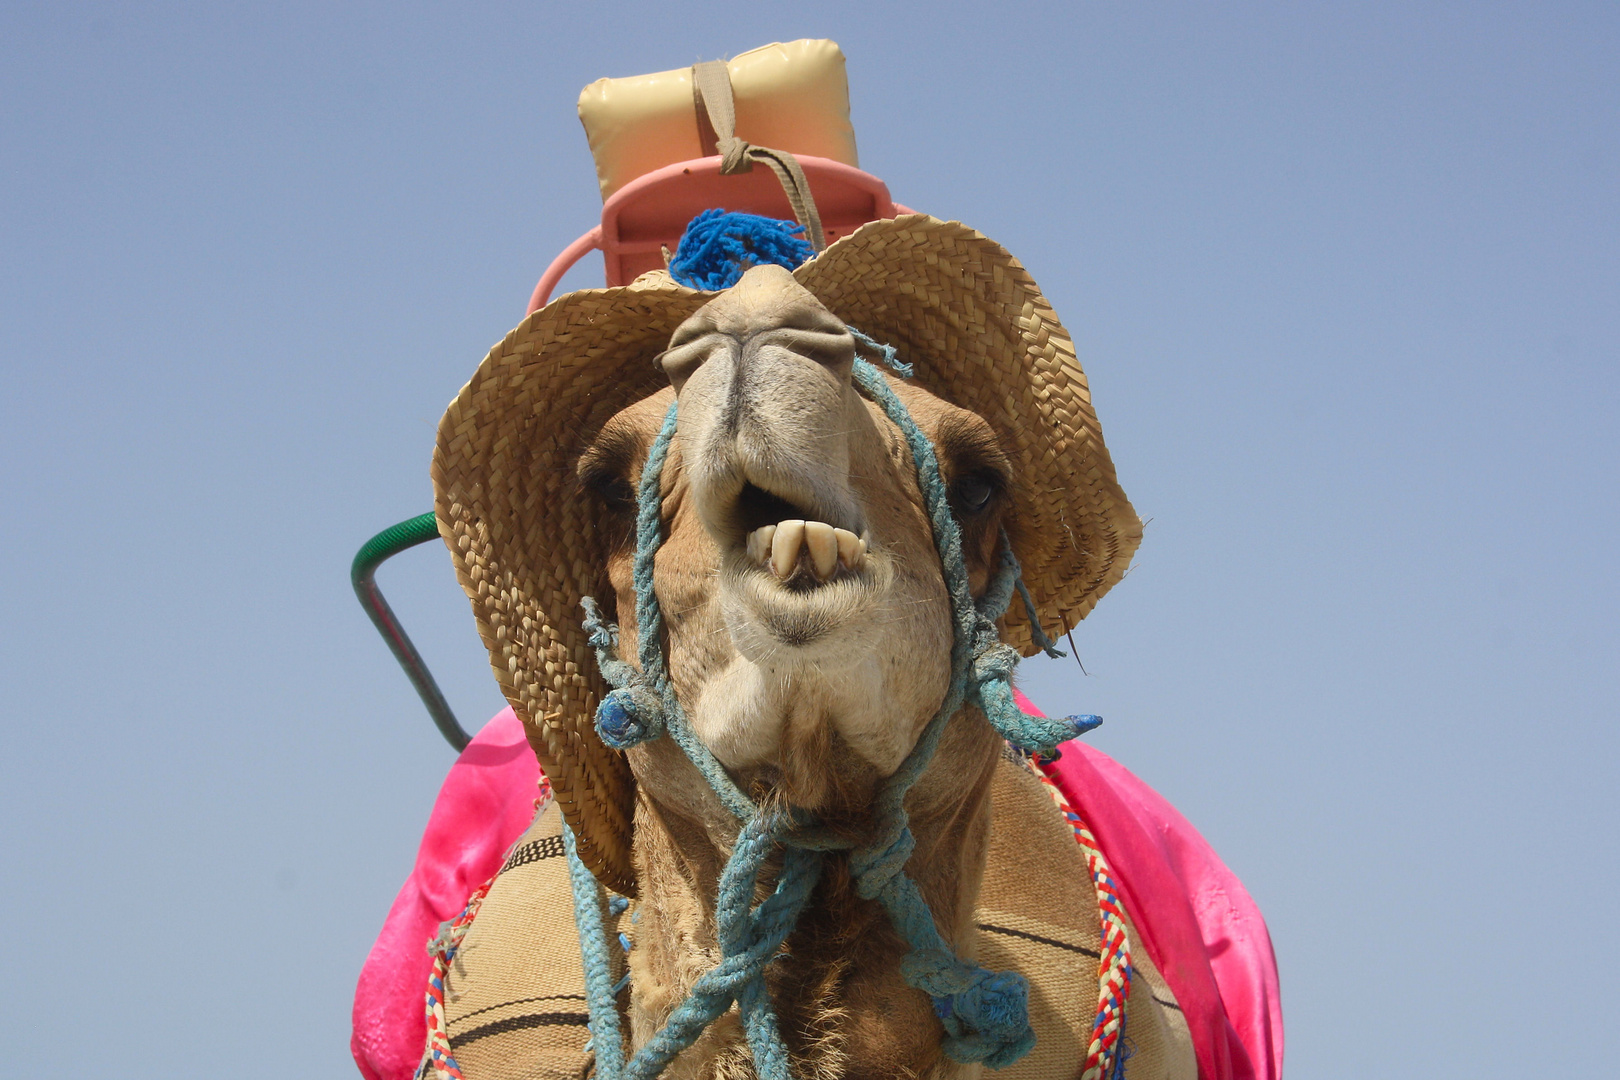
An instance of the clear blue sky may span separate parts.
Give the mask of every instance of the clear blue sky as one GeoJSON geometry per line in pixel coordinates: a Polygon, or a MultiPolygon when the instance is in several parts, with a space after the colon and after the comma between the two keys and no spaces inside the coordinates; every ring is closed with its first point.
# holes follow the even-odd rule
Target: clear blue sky
{"type": "MultiPolygon", "coordinates": [[[[13,2],[0,7],[0,445],[7,528],[0,530],[0,849],[11,1062],[38,1078],[348,1076],[348,1010],[355,974],[402,878],[450,755],[348,590],[347,562],[369,534],[431,507],[428,462],[437,416],[491,343],[516,323],[539,271],[597,216],[597,190],[573,102],[585,82],[726,56],[772,40],[827,35],[846,50],[863,163],[909,204],[983,229],[1026,262],[1076,336],[1123,483],[1150,525],[1135,569],[1076,634],[1090,677],[1069,663],[1029,665],[1024,686],[1046,707],[1106,715],[1095,742],[1173,799],[1242,876],[1269,919],[1281,964],[1291,1077],[1612,1076],[1619,1053],[1619,620],[1620,10],[1613,5],[445,5],[87,5],[13,2]]],[[[501,705],[444,552],[421,548],[381,574],[459,712],[476,723],[501,705]]]]}

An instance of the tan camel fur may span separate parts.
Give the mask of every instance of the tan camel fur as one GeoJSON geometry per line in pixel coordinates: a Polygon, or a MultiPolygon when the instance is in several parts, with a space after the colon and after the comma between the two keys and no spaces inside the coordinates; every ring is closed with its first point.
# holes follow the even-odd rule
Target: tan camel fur
{"type": "MultiPolygon", "coordinates": [[[[897,768],[945,695],[952,641],[948,601],[910,454],[896,426],[851,386],[855,342],[847,329],[784,269],[761,265],[678,327],[660,361],[673,386],[623,410],[603,427],[578,458],[579,479],[619,515],[621,531],[605,567],[627,658],[636,655],[632,570],[634,497],[640,469],[673,393],[679,397],[679,426],[663,476],[666,540],[656,557],[656,590],[667,622],[669,671],[694,729],[747,792],[812,810],[833,827],[860,836],[877,783],[897,768]]],[[[830,858],[815,896],[768,978],[800,1077],[968,1077],[981,1071],[943,1058],[939,1025],[926,995],[905,985],[897,968],[905,947],[876,904],[856,897],[842,858],[830,858]]],[[[642,1045],[719,955],[713,920],[716,881],[738,831],[734,820],[671,739],[657,739],[628,751],[639,790],[633,850],[640,894],[630,1011],[633,1044],[642,1045]]],[[[964,956],[976,955],[975,911],[991,832],[990,793],[1002,743],[977,711],[957,717],[907,802],[917,846],[908,868],[946,936],[964,956]]],[[[982,419],[894,379],[890,381],[934,445],[963,535],[973,589],[985,588],[1003,514],[1020,495],[995,435],[982,419]]],[[[677,1077],[744,1078],[755,1073],[734,1011],[721,1018],[668,1071],[677,1077]]]]}

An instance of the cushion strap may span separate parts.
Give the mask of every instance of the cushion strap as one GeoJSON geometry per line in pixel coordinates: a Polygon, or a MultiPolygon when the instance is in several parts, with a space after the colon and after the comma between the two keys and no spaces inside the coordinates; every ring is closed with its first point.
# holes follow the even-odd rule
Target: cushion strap
{"type": "Polygon", "coordinates": [[[805,228],[806,238],[818,253],[826,247],[821,220],[807,179],[795,156],[789,152],[752,145],[735,135],[735,102],[727,63],[723,61],[705,61],[692,66],[695,105],[701,137],[706,151],[712,138],[714,149],[722,158],[721,173],[727,175],[751,171],[755,162],[762,162],[771,168],[781,184],[795,218],[805,228]]]}

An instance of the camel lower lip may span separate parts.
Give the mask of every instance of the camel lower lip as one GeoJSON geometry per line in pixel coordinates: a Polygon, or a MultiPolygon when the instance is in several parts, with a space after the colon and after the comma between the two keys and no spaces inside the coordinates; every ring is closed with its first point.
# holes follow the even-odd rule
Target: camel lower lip
{"type": "Polygon", "coordinates": [[[760,571],[760,576],[771,579],[779,592],[790,594],[802,594],[830,588],[837,583],[850,581],[859,577],[857,573],[840,569],[836,575],[825,579],[817,577],[813,570],[802,565],[795,568],[787,578],[780,578],[768,571],[760,571]]]}
{"type": "Polygon", "coordinates": [[[749,573],[752,585],[746,618],[777,644],[794,648],[804,648],[821,642],[847,625],[850,612],[863,606],[870,598],[871,582],[862,576],[849,575],[830,582],[820,582],[809,573],[802,573],[784,582],[775,580],[768,572],[749,573]]]}
{"type": "Polygon", "coordinates": [[[862,627],[874,601],[885,593],[889,576],[885,564],[868,561],[861,571],[851,571],[841,565],[830,579],[821,580],[803,560],[786,579],[778,578],[768,566],[761,566],[737,549],[727,563],[721,578],[721,588],[734,641],[754,643],[743,650],[764,649],[753,655],[782,657],[769,651],[784,646],[794,650],[820,646],[838,637],[853,626],[862,627]]]}
{"type": "Polygon", "coordinates": [[[796,596],[819,595],[839,588],[864,585],[870,582],[869,568],[864,562],[860,569],[853,570],[840,563],[824,576],[814,564],[811,554],[804,550],[784,574],[768,562],[763,566],[745,553],[738,570],[760,588],[761,595],[788,600],[796,596]]]}
{"type": "Polygon", "coordinates": [[[783,645],[793,648],[802,648],[813,644],[828,632],[828,627],[822,621],[790,617],[779,617],[770,621],[769,628],[773,636],[783,645]]]}

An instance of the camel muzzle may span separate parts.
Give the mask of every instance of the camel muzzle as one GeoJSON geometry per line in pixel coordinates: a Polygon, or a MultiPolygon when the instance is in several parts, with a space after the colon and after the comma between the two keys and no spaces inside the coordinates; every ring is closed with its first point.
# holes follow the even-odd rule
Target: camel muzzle
{"type": "Polygon", "coordinates": [[[849,330],[781,267],[761,266],[750,269],[736,286],[718,295],[678,328],[660,362],[677,392],[684,468],[703,523],[722,550],[737,552],[790,587],[809,588],[862,569],[868,541],[863,514],[851,491],[850,430],[865,416],[851,383],[855,349],[849,330]]]}

